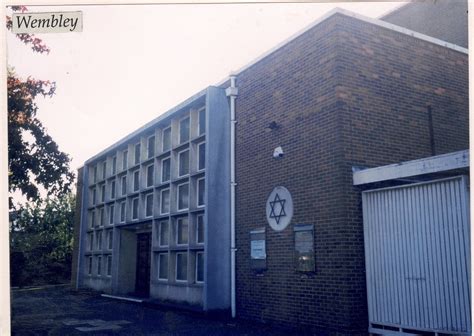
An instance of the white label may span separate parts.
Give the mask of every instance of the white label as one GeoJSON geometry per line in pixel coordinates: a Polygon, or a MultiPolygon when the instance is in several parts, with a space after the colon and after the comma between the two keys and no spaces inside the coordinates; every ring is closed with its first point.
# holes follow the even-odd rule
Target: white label
{"type": "Polygon", "coordinates": [[[17,34],[24,33],[30,34],[41,33],[54,33],[77,32],[82,32],[82,11],[78,11],[74,12],[58,12],[26,13],[14,13],[12,17],[12,31],[17,34]]]}
{"type": "Polygon", "coordinates": [[[251,258],[254,259],[265,259],[266,257],[265,244],[265,240],[252,240],[251,243],[251,258]]]}

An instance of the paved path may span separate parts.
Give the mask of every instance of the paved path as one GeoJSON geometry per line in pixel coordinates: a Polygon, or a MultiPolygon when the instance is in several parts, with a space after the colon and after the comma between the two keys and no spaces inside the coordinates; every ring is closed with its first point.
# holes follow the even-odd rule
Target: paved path
{"type": "Polygon", "coordinates": [[[68,287],[52,287],[23,290],[12,290],[12,334],[18,336],[29,335],[82,335],[156,335],[173,336],[184,335],[188,336],[237,335],[258,336],[262,335],[285,336],[293,334],[287,330],[281,330],[258,324],[252,324],[247,322],[223,321],[212,320],[199,314],[162,308],[157,309],[146,307],[140,304],[115,300],[102,297],[95,293],[70,291],[68,287]]]}

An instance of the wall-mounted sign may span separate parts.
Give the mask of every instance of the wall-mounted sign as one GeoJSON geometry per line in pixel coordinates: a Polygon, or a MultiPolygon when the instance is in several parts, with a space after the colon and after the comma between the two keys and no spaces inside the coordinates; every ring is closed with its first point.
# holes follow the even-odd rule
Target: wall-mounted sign
{"type": "Polygon", "coordinates": [[[266,240],[252,240],[251,243],[251,258],[254,259],[264,259],[266,258],[265,241],[266,240]]]}
{"type": "Polygon", "coordinates": [[[266,268],[266,241],[265,228],[254,229],[254,230],[250,231],[250,260],[251,268],[258,271],[265,270],[266,268]]]}
{"type": "Polygon", "coordinates": [[[281,186],[276,186],[270,194],[267,200],[266,205],[266,214],[267,220],[271,228],[276,231],[280,231],[285,229],[291,221],[293,214],[293,203],[291,195],[289,191],[285,187],[281,186]]]}
{"type": "Polygon", "coordinates": [[[296,270],[302,272],[315,272],[314,242],[314,229],[312,224],[298,224],[294,226],[295,242],[295,254],[296,270]]]}

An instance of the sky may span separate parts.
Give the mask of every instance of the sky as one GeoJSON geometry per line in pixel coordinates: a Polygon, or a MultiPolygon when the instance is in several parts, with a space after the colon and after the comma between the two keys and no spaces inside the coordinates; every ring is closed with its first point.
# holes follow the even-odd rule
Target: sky
{"type": "Polygon", "coordinates": [[[212,4],[186,5],[182,4],[166,5],[40,6],[28,6],[29,12],[66,11],[83,10],[83,31],[73,33],[37,34],[51,49],[50,54],[37,54],[17,40],[11,32],[7,32],[7,61],[19,76],[55,81],[57,86],[56,95],[52,98],[37,98],[39,109],[37,115],[61,149],[72,157],[71,168],[76,171],[86,160],[209,85],[217,84],[224,79],[233,71],[237,70],[337,6],[366,16],[375,18],[400,6],[403,2],[372,2],[363,3],[212,4]]]}

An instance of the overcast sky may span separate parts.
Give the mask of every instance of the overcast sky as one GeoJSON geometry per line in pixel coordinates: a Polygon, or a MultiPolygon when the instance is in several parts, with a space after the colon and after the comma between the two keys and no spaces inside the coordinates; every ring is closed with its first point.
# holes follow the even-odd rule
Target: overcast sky
{"type": "Polygon", "coordinates": [[[207,86],[216,84],[233,72],[337,6],[363,15],[375,18],[399,6],[401,2],[370,3],[305,4],[262,4],[180,5],[130,5],[39,7],[29,6],[29,12],[67,10],[83,10],[83,33],[38,34],[51,49],[50,55],[37,54],[14,38],[13,33],[7,32],[8,64],[14,67],[19,76],[56,81],[57,85],[56,95],[52,98],[38,99],[38,116],[62,150],[72,157],[72,167],[75,171],[84,161],[207,86]]]}

